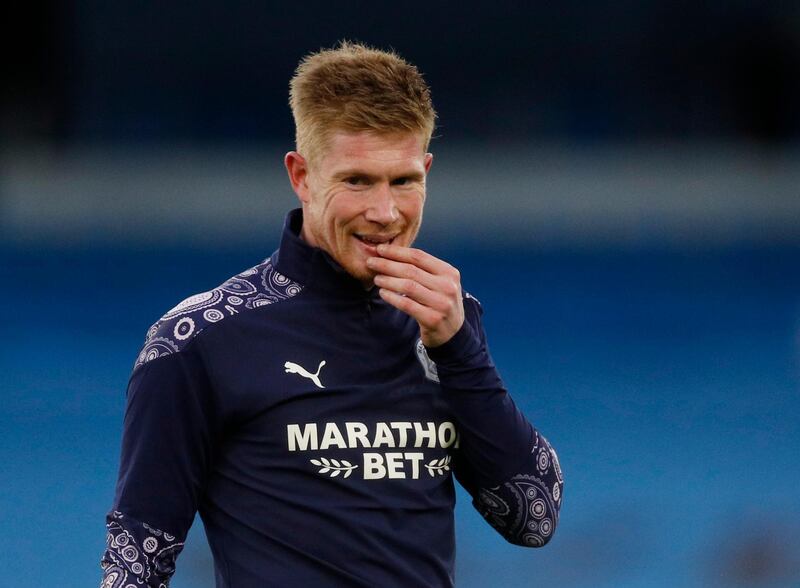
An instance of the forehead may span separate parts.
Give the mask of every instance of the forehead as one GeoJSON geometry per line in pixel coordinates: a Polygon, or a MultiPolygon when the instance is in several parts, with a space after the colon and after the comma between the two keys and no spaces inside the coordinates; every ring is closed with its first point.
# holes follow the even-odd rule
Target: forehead
{"type": "Polygon", "coordinates": [[[366,168],[424,167],[424,140],[420,133],[406,132],[383,134],[366,131],[358,132],[336,131],[331,137],[326,151],[321,161],[323,167],[332,172],[337,168],[352,166],[362,166],[366,168]]]}

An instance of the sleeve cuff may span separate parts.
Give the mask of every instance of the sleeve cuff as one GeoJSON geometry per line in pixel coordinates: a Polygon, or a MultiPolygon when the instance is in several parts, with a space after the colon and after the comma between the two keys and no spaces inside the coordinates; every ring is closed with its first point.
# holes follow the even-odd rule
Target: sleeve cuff
{"type": "Polygon", "coordinates": [[[184,546],[183,540],[130,517],[118,511],[113,511],[107,515],[107,545],[101,561],[103,572],[103,586],[141,585],[149,588],[167,586],[170,578],[175,573],[175,561],[184,546]]]}
{"type": "Polygon", "coordinates": [[[482,346],[480,340],[466,317],[461,327],[451,339],[441,345],[434,347],[425,347],[428,355],[438,366],[445,365],[469,364],[482,352],[482,346]]]}

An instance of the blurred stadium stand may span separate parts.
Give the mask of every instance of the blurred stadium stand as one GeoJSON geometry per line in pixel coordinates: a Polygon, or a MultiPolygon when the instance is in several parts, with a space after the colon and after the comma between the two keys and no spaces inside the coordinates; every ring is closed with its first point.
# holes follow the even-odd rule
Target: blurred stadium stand
{"type": "MultiPolygon", "coordinates": [[[[300,56],[344,37],[393,48],[419,65],[430,82],[440,117],[422,243],[461,268],[467,288],[483,301],[492,352],[517,400],[559,450],[567,482],[562,526],[552,544],[537,553],[507,546],[474,514],[462,493],[458,507],[459,586],[800,586],[797,448],[800,444],[800,28],[800,4],[784,2],[657,0],[604,2],[427,4],[416,9],[357,1],[340,6],[316,0],[290,5],[246,1],[143,4],[70,1],[17,3],[2,20],[4,73],[0,102],[0,447],[1,562],[16,587],[85,586],[98,581],[104,515],[113,496],[126,378],[147,326],[182,297],[211,286],[271,253],[284,212],[296,204],[281,167],[282,154],[293,146],[286,85],[300,56]]],[[[197,522],[173,584],[177,588],[210,588],[210,557],[197,522]]]]}
{"type": "MultiPolygon", "coordinates": [[[[453,144],[439,138],[433,145],[434,165],[429,181],[425,237],[436,240],[469,239],[555,246],[583,246],[616,245],[630,247],[658,244],[677,248],[732,245],[743,241],[759,244],[800,242],[800,150],[765,153],[751,145],[696,144],[647,144],[598,147],[518,144],[487,147],[453,144]]],[[[100,240],[117,243],[220,244],[227,246],[257,242],[279,225],[286,210],[297,205],[281,161],[291,142],[281,146],[238,147],[142,146],[75,148],[63,153],[46,150],[8,152],[2,161],[0,230],[7,241],[84,245],[100,240]]]]}

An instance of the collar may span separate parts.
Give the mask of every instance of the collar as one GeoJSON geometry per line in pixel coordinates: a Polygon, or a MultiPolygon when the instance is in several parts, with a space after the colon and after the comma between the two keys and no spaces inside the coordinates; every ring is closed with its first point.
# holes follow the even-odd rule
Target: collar
{"type": "Polygon", "coordinates": [[[376,287],[366,291],[361,282],[351,276],[326,252],[319,248],[313,247],[301,239],[300,234],[303,220],[302,209],[297,208],[289,212],[285,220],[279,249],[272,256],[272,263],[278,272],[308,288],[323,291],[328,295],[355,298],[366,298],[378,296],[376,287]]]}

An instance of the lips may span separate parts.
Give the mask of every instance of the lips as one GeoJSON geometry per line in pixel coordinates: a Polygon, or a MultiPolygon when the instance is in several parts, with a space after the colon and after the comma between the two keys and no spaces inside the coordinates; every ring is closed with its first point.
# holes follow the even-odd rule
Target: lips
{"type": "Polygon", "coordinates": [[[397,235],[375,235],[373,234],[369,235],[353,234],[357,239],[369,246],[375,247],[380,244],[389,243],[393,242],[397,235]]]}

